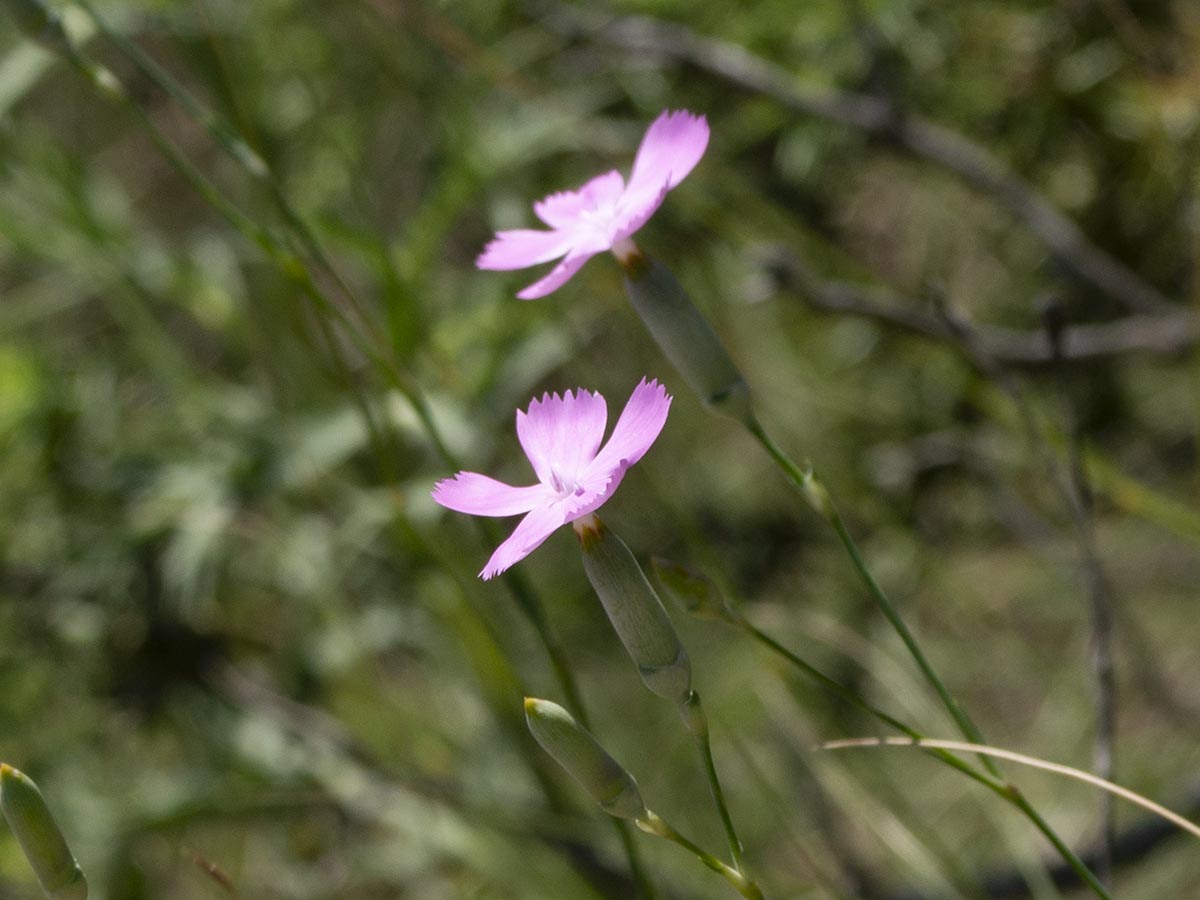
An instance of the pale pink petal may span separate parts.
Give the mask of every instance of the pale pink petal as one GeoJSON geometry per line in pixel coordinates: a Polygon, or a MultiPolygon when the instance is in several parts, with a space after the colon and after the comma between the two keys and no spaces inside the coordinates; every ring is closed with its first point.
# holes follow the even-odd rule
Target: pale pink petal
{"type": "Polygon", "coordinates": [[[668,189],[674,188],[688,175],[704,154],[710,134],[706,119],[684,110],[674,112],[668,111],[663,112],[647,131],[638,149],[629,183],[629,191],[656,193],[664,183],[668,189]]]}
{"type": "Polygon", "coordinates": [[[585,473],[584,482],[590,484],[596,479],[621,472],[638,461],[655,441],[665,424],[672,398],[658,382],[643,380],[634,390],[619,419],[609,440],[599,452],[585,473]]]}
{"type": "Polygon", "coordinates": [[[549,505],[536,507],[525,516],[511,535],[496,550],[480,573],[480,577],[487,580],[504,571],[533,551],[545,541],[555,530],[566,522],[566,508],[563,503],[557,502],[549,505]]]}
{"type": "Polygon", "coordinates": [[[605,503],[613,494],[621,482],[627,470],[627,466],[619,466],[616,470],[605,473],[587,473],[574,494],[566,499],[566,521],[572,521],[592,513],[605,503]]]}
{"type": "Polygon", "coordinates": [[[516,411],[516,427],[520,443],[542,483],[550,486],[557,492],[571,491],[595,456],[604,434],[607,418],[606,402],[600,394],[580,389],[573,393],[569,391],[562,396],[547,394],[531,401],[528,411],[516,411]]]}
{"type": "Polygon", "coordinates": [[[587,214],[611,209],[615,206],[625,187],[624,180],[619,171],[613,170],[590,180],[576,191],[564,191],[550,195],[534,204],[534,211],[541,220],[553,228],[568,230],[580,224],[587,214]]]}
{"type": "Polygon", "coordinates": [[[555,291],[576,274],[583,264],[600,250],[581,250],[575,247],[567,256],[554,267],[549,274],[520,291],[516,296],[523,300],[529,300],[541,298],[555,291]]]}
{"type": "Polygon", "coordinates": [[[472,472],[461,472],[452,478],[440,481],[435,485],[432,496],[435,501],[446,508],[473,515],[503,517],[529,512],[533,508],[552,499],[554,495],[542,484],[518,487],[509,485],[484,475],[472,472]]]}
{"type": "Polygon", "coordinates": [[[544,231],[528,229],[500,231],[485,248],[476,261],[477,268],[495,270],[508,270],[524,268],[546,262],[564,255],[570,250],[573,240],[570,234],[558,231],[544,231]]]}
{"type": "Polygon", "coordinates": [[[622,198],[611,226],[611,240],[613,244],[632,236],[646,223],[662,204],[669,189],[668,185],[664,183],[658,187],[657,192],[651,191],[628,192],[622,198]]]}

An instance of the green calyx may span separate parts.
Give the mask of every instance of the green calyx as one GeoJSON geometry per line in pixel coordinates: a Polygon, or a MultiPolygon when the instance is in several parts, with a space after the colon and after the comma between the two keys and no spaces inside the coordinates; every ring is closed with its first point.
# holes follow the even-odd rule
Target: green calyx
{"type": "Polygon", "coordinates": [[[50,900],[87,900],[88,886],[84,874],[74,858],[41,793],[34,782],[21,772],[8,765],[0,764],[0,809],[17,839],[36,876],[43,891],[50,900]]]}
{"type": "Polygon", "coordinates": [[[549,701],[526,697],[524,704],[527,726],[538,744],[554,758],[556,762],[579,782],[605,812],[617,818],[636,819],[645,813],[645,807],[635,780],[563,707],[549,701]]]}
{"type": "Polygon", "coordinates": [[[595,517],[576,522],[586,574],[619,638],[635,664],[645,684],[653,693],[677,702],[687,696],[691,688],[691,669],[690,660],[659,598],[628,547],[595,517]]]}
{"type": "Polygon", "coordinates": [[[639,253],[622,262],[627,293],[633,306],[657,344],[689,386],[709,409],[743,422],[752,418],[749,388],[719,338],[672,273],[658,262],[639,253]]]}

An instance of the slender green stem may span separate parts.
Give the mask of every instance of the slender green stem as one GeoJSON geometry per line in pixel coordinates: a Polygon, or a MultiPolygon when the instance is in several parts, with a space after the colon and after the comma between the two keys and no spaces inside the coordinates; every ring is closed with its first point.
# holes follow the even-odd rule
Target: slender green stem
{"type": "Polygon", "coordinates": [[[332,262],[316,235],[291,202],[268,163],[237,132],[233,125],[205,106],[167,71],[118,30],[114,28],[96,11],[88,0],[74,0],[93,21],[99,31],[122,51],[146,77],[176,101],[192,119],[205,128],[213,139],[250,175],[265,186],[287,224],[296,234],[305,250],[333,278],[355,314],[361,327],[370,331],[370,320],[356,294],[332,262]]]}
{"type": "Polygon", "coordinates": [[[684,836],[654,812],[647,810],[642,816],[635,820],[636,825],[642,830],[670,841],[684,848],[694,855],[707,867],[723,876],[746,900],[764,900],[764,896],[758,885],[684,836]]]}
{"type": "MultiPolygon", "coordinates": [[[[766,432],[758,421],[752,416],[745,421],[745,425],[816,512],[832,526],[854,567],[878,606],[903,642],[925,678],[934,690],[964,736],[972,743],[985,744],[982,733],[954,698],[929,662],[914,636],[868,568],[826,488],[816,479],[811,470],[800,469],[766,432]]],[[[1005,797],[1024,813],[1051,843],[1081,879],[1100,899],[1113,900],[1106,888],[1086,864],[1057,834],[1016,788],[1004,782],[999,769],[991,758],[979,757],[990,778],[982,783],[994,782],[1005,797]]],[[[978,781],[983,774],[972,767],[968,767],[978,781]]]]}
{"type": "Polygon", "coordinates": [[[658,900],[659,894],[644,866],[631,829],[626,819],[611,819],[626,856],[632,877],[643,900],[658,900]]]}
{"type": "MultiPolygon", "coordinates": [[[[933,688],[963,734],[976,743],[983,743],[981,732],[951,693],[930,663],[910,630],[868,569],[834,504],[828,502],[829,520],[857,571],[885,616],[903,642],[925,678],[933,688]]],[[[999,774],[993,762],[982,756],[983,764],[994,774],[999,774]]]]}
{"type": "MultiPolygon", "coordinates": [[[[728,621],[744,631],[830,691],[889,726],[916,740],[925,739],[925,735],[870,703],[853,690],[824,673],[759,629],[742,616],[739,612],[731,610],[732,617],[728,621]]],[[[926,747],[930,756],[934,757],[978,782],[1009,802],[1015,802],[1015,789],[987,772],[983,772],[951,752],[926,747]]]]}
{"type": "Polygon", "coordinates": [[[734,866],[740,872],[744,872],[744,847],[737,833],[728,809],[716,769],[712,753],[708,721],[698,693],[693,690],[679,703],[679,713],[693,738],[703,764],[713,799],[724,828],[734,866]]]}
{"type": "Polygon", "coordinates": [[[873,705],[853,690],[815,667],[751,623],[739,611],[731,610],[731,617],[728,621],[761,643],[828,690],[887,725],[915,739],[918,733],[909,726],[873,705]]]}
{"type": "MultiPolygon", "coordinates": [[[[813,507],[834,529],[853,566],[881,611],[899,636],[925,678],[934,690],[964,735],[973,743],[985,743],[978,728],[951,694],[928,660],[912,632],[869,570],[833,501],[824,487],[815,477],[811,470],[804,470],[794,464],[756,420],[748,426],[751,432],[767,450],[813,507]]],[[[999,774],[994,762],[982,756],[982,762],[992,775],[999,774]]]]}

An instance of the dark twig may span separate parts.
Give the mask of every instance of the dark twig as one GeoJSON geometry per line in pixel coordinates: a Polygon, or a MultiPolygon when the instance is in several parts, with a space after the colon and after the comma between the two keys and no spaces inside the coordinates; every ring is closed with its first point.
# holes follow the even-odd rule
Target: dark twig
{"type": "MultiPolygon", "coordinates": [[[[940,295],[936,295],[937,309],[947,329],[963,352],[980,371],[1011,397],[1019,412],[1032,452],[1040,459],[1063,497],[1075,536],[1088,599],[1094,696],[1096,707],[1096,732],[1094,742],[1094,766],[1099,776],[1111,781],[1114,775],[1116,692],[1112,651],[1113,611],[1112,600],[1097,549],[1091,512],[1091,497],[1086,478],[1081,434],[1076,422],[1069,425],[1068,469],[1064,469],[1057,455],[1039,429],[1032,409],[1021,386],[1011,374],[1003,370],[986,353],[966,319],[956,317],[940,295]]],[[[1095,871],[1103,884],[1110,886],[1115,822],[1115,805],[1110,794],[1100,800],[1100,836],[1094,858],[1099,867],[1095,871]]],[[[1051,304],[1044,314],[1045,334],[1054,364],[1063,363],[1062,340],[1066,325],[1057,306],[1051,304]]]]}
{"type": "MultiPolygon", "coordinates": [[[[1156,817],[1146,817],[1116,834],[1111,846],[1111,857],[1114,868],[1126,868],[1138,863],[1179,837],[1181,832],[1169,822],[1156,817]]],[[[1030,896],[1029,886],[1020,872],[1015,870],[996,870],[983,875],[981,882],[984,894],[994,900],[1016,900],[1030,896]]],[[[1049,861],[1046,868],[1054,885],[1064,891],[1080,887],[1076,873],[1068,866],[1058,861],[1049,861]]],[[[1200,815],[1200,788],[1189,793],[1184,803],[1175,805],[1190,819],[1200,815]]],[[[935,900],[927,893],[905,890],[891,895],[888,900],[935,900]]],[[[1080,854],[1090,868],[1096,869],[1099,863],[1097,848],[1092,848],[1080,854]]]]}
{"type": "MultiPolygon", "coordinates": [[[[1114,780],[1115,769],[1116,715],[1116,690],[1113,653],[1114,603],[1097,549],[1092,511],[1092,497],[1084,460],[1082,424],[1070,401],[1066,398],[1069,436],[1068,449],[1069,473],[1063,473],[1060,479],[1076,535],[1089,604],[1091,639],[1091,658],[1096,719],[1093,747],[1093,764],[1096,774],[1109,781],[1114,780]]],[[[1115,840],[1115,801],[1111,794],[1101,793],[1099,807],[1100,828],[1095,856],[1097,876],[1107,884],[1111,883],[1113,844],[1115,840]]],[[[1057,308],[1051,307],[1045,316],[1046,330],[1056,357],[1060,359],[1062,324],[1057,308]]]]}
{"type": "MultiPolygon", "coordinates": [[[[1165,313],[1128,316],[1108,323],[1068,325],[1060,332],[1058,356],[1045,330],[1027,331],[972,323],[970,330],[978,351],[1002,369],[1039,369],[1063,363],[1082,363],[1113,356],[1135,353],[1174,355],[1192,350],[1200,336],[1200,324],[1191,313],[1165,313]]],[[[936,314],[923,310],[919,302],[889,290],[822,279],[792,255],[778,255],[768,264],[781,285],[796,293],[813,309],[874,319],[908,332],[953,345],[960,344],[963,336],[936,314]]]]}
{"type": "Polygon", "coordinates": [[[1172,306],[1164,295],[1127,266],[1093,243],[1081,228],[987,148],[940,124],[898,108],[886,99],[837,89],[800,84],[791,72],[735,44],[698,34],[683,26],[640,16],[611,17],[556,3],[543,18],[550,26],[569,34],[580,34],[640,53],[655,53],[689,63],[745,89],[770,96],[789,110],[852,127],[956,174],[969,185],[995,199],[1043,241],[1067,269],[1082,281],[1138,312],[1160,312],[1172,306]]]}

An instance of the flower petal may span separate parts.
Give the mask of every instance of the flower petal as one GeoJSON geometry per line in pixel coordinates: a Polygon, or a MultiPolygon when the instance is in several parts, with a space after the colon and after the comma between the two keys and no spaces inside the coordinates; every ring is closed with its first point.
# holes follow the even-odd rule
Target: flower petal
{"type": "Polygon", "coordinates": [[[570,250],[573,242],[571,235],[558,231],[545,231],[529,229],[519,229],[498,232],[476,260],[476,266],[481,269],[508,270],[524,268],[546,262],[564,255],[570,250]]]}
{"type": "Polygon", "coordinates": [[[442,480],[435,485],[432,496],[435,501],[446,508],[473,515],[498,517],[509,516],[528,512],[538,505],[550,501],[554,495],[542,484],[518,487],[509,485],[484,475],[472,472],[460,472],[452,478],[442,480]]]}
{"type": "Polygon", "coordinates": [[[586,471],[584,482],[591,484],[594,479],[618,473],[638,462],[656,439],[664,426],[672,399],[663,386],[655,380],[647,382],[645,377],[634,390],[619,419],[609,440],[596,456],[586,471]]]}
{"type": "Polygon", "coordinates": [[[516,411],[516,427],[519,440],[542,484],[551,486],[557,491],[572,489],[592,461],[603,438],[607,420],[606,402],[601,395],[580,388],[574,393],[567,391],[563,396],[547,394],[540,400],[532,400],[527,411],[516,411]]]}
{"type": "Polygon", "coordinates": [[[559,527],[565,523],[565,505],[559,501],[548,505],[536,507],[525,516],[511,535],[495,551],[484,568],[479,574],[482,579],[488,580],[507,569],[530,553],[539,546],[559,527]]]}
{"type": "Polygon", "coordinates": [[[549,274],[520,291],[516,296],[523,300],[531,300],[546,296],[559,288],[574,276],[587,260],[600,250],[574,248],[549,274]]]}
{"type": "Polygon", "coordinates": [[[612,245],[631,236],[643,226],[662,204],[670,187],[664,182],[656,192],[628,192],[622,197],[617,214],[611,226],[612,245]]]}
{"type": "Polygon", "coordinates": [[[624,179],[618,171],[612,170],[588,181],[576,191],[565,191],[552,194],[535,203],[533,207],[536,215],[545,223],[555,229],[570,229],[579,225],[585,213],[590,213],[614,208],[625,187],[624,179]]]}
{"type": "Polygon", "coordinates": [[[664,183],[668,190],[679,184],[690,172],[704,155],[710,133],[705,116],[697,116],[685,110],[673,112],[668,110],[663,112],[647,131],[636,155],[628,190],[655,194],[664,183]]]}
{"type": "Polygon", "coordinates": [[[678,184],[694,167],[704,153],[709,137],[709,130],[705,119],[684,111],[674,112],[663,113],[649,128],[638,151],[630,181],[619,201],[610,229],[612,244],[627,238],[638,231],[661,205],[668,191],[678,184]]]}
{"type": "Polygon", "coordinates": [[[620,464],[615,470],[604,473],[598,472],[590,472],[585,476],[576,492],[565,500],[567,521],[573,521],[594,512],[610,498],[621,482],[628,467],[620,464]]]}

